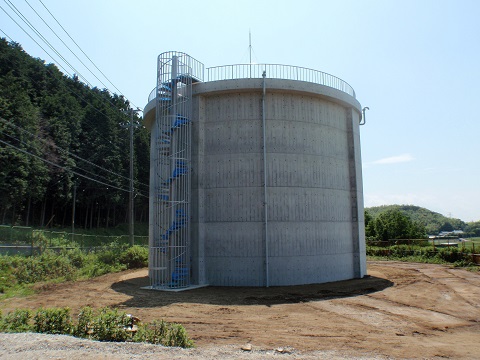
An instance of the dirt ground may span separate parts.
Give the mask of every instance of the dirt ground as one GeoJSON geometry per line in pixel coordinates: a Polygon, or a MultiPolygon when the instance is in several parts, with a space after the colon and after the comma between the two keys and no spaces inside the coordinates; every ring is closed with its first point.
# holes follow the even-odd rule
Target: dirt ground
{"type": "Polygon", "coordinates": [[[4,313],[16,308],[63,307],[68,305],[76,314],[80,307],[88,305],[97,308],[106,306],[117,307],[147,322],[161,318],[183,324],[199,349],[207,349],[211,347],[251,344],[254,349],[294,349],[297,354],[308,354],[314,351],[338,351],[358,356],[375,356],[399,358],[440,358],[469,359],[480,358],[480,274],[439,265],[393,262],[369,261],[368,276],[363,279],[316,285],[262,288],[241,288],[209,287],[180,292],[164,292],[141,289],[149,284],[146,269],[106,275],[92,280],[42,287],[40,293],[24,298],[7,299],[0,303],[0,307],[4,313]]]}

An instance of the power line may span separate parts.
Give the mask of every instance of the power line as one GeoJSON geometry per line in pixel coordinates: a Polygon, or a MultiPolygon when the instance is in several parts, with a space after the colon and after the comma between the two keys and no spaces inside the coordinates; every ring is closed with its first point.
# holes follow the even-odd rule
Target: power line
{"type": "MultiPolygon", "coordinates": [[[[65,64],[66,64],[76,73],[87,83],[91,86],[88,82],[88,80],[82,76],[80,72],[73,67],[50,43],[31,23],[9,0],[3,0],[17,16],[37,35],[43,42],[63,60],[65,64]]],[[[25,32],[26,32],[11,16],[7,13],[8,16],[25,32]]],[[[56,59],[44,49],[42,48],[45,52],[55,60],[56,59]]],[[[66,72],[70,75],[66,69],[62,67],[66,72]]],[[[6,12],[3,8],[1,9],[6,12]]]]}
{"type": "MultiPolygon", "coordinates": [[[[17,16],[51,49],[76,73],[93,89],[93,85],[76,69],[72,66],[60,52],[56,50],[46,38],[32,24],[10,0],[3,0],[17,16]]],[[[98,80],[105,86],[108,92],[108,87],[98,78],[58,35],[46,22],[41,16],[30,4],[27,0],[25,0],[28,5],[35,13],[47,26],[54,34],[82,64],[98,80]]],[[[70,35],[49,10],[40,0],[41,3],[62,29],[89,60],[112,85],[121,93],[121,92],[105,75],[79,46],[70,35]]],[[[11,17],[4,8],[0,6],[0,7],[10,18],[18,26],[47,54],[58,63],[59,66],[68,74],[73,77],[60,63],[34,39],[32,37],[16,20],[11,17]]],[[[108,99],[103,98],[103,100],[109,102],[118,112],[119,108],[108,99]]],[[[121,96],[125,99],[127,103],[130,103],[135,106],[135,105],[128,100],[122,93],[121,96]]],[[[97,109],[101,113],[108,118],[109,117],[97,109]]],[[[101,95],[94,93],[97,97],[101,95]]]]}
{"type": "MultiPolygon", "coordinates": [[[[76,72],[88,83],[88,80],[79,73],[50,43],[13,4],[9,1],[5,0],[5,2],[10,8],[41,40],[45,43],[72,69],[76,72]]],[[[45,21],[31,5],[26,1],[27,3],[32,9],[57,37],[87,69],[93,75],[105,86],[101,81],[78,57],[65,43],[45,21]]],[[[4,8],[0,6],[0,7],[11,19],[13,21],[43,50],[49,55],[51,56],[37,41],[30,36],[25,29],[6,12],[4,8]]],[[[43,3],[42,4],[72,40],[80,49],[101,73],[106,77],[83,51],[78,45],[71,37],[61,25],[58,21],[43,3]]],[[[117,110],[119,110],[116,105],[111,102],[112,101],[106,100],[117,110]]],[[[110,118],[104,114],[96,108],[92,106],[93,108],[101,113],[108,118],[110,118]]],[[[68,72],[59,62],[59,66],[68,73],[68,72]]],[[[148,185],[141,183],[137,179],[137,183],[145,186],[149,186],[148,185]]],[[[9,36],[8,35],[2,31],[5,35],[9,36]]],[[[106,79],[111,83],[111,80],[106,79]]],[[[119,173],[114,175],[119,176],[119,173]]],[[[111,84],[116,88],[115,85],[111,84]]],[[[92,85],[89,83],[90,87],[92,85]]],[[[99,96],[101,95],[95,94],[99,96]]]]}
{"type": "MultiPolygon", "coordinates": [[[[92,103],[76,92],[70,88],[68,90],[81,100],[85,102],[85,104],[89,106],[98,113],[104,116],[108,119],[113,120],[113,119],[93,105],[92,103]]],[[[100,134],[96,128],[92,126],[86,121],[83,123],[88,126],[92,130],[101,138],[112,145],[112,142],[101,134],[100,134]]],[[[26,32],[21,26],[17,24],[30,38],[48,54],[48,52],[26,32]]],[[[53,76],[55,76],[51,70],[47,67],[44,68],[53,76]]],[[[13,42],[12,38],[7,35],[2,29],[1,31],[13,42]]],[[[38,85],[38,83],[34,78],[30,80],[38,85]]],[[[58,65],[68,73],[60,64],[58,65]]],[[[7,57],[6,60],[12,63],[7,57]]],[[[95,93],[96,96],[99,97],[99,94],[95,93]]],[[[99,98],[104,100],[102,97],[99,98]]],[[[3,8],[2,10],[6,11],[3,8]]],[[[118,111],[118,107],[116,110],[118,111]]]]}
{"type": "MultiPolygon", "coordinates": [[[[15,19],[13,19],[11,15],[0,5],[0,9],[2,9],[9,18],[23,31],[24,31],[27,36],[33,41],[48,55],[54,60],[55,60],[55,58],[49,54],[47,50],[46,50],[29,34],[28,33],[15,19]]],[[[57,61],[58,65],[59,66],[69,75],[71,76],[67,70],[57,61]]],[[[7,37],[11,38],[7,35],[7,37]]],[[[3,31],[2,32],[5,34],[3,31]]]]}
{"type": "MultiPolygon", "coordinates": [[[[56,18],[45,5],[42,1],[43,0],[39,0],[39,1],[43,6],[56,22],[72,41],[77,47],[93,65],[104,77],[118,92],[128,100],[123,94],[108,78],[97,66],[83,50],[60,23],[56,18]]],[[[132,107],[138,107],[130,101],[128,102],[134,106],[132,107]]]]}
{"type": "Polygon", "coordinates": [[[8,36],[1,28],[0,31],[9,39],[10,39],[11,42],[13,42],[13,39],[8,36]]]}
{"type": "MultiPolygon", "coordinates": [[[[38,36],[42,41],[62,59],[65,64],[71,68],[74,72],[76,74],[86,82],[91,88],[95,87],[72,65],[59,53],[56,49],[31,23],[11,2],[10,0],[3,0],[17,16],[38,36]]],[[[18,26],[45,52],[70,76],[73,77],[73,75],[61,65],[59,61],[47,51],[36,41],[31,37],[23,27],[10,16],[3,7],[0,7],[10,18],[18,26]]],[[[116,105],[109,101],[110,100],[104,99],[108,102],[117,110],[116,105]]],[[[107,88],[106,90],[110,92],[107,88]]]]}
{"type": "MultiPolygon", "coordinates": [[[[69,89],[76,97],[85,102],[85,104],[89,106],[94,110],[100,114],[111,120],[112,120],[109,116],[104,113],[93,105],[86,99],[71,89],[69,89]]],[[[92,130],[101,138],[107,142],[111,144],[113,143],[108,139],[102,136],[95,127],[91,126],[86,120],[84,123],[86,125],[92,130]]],[[[47,67],[44,68],[53,76],[55,76],[51,70],[47,67]]],[[[29,79],[32,81],[38,85],[38,82],[33,79],[29,79]]],[[[3,30],[2,32],[10,39],[11,39],[3,30]]],[[[12,63],[9,59],[5,59],[11,63],[12,63]]],[[[31,39],[36,42],[33,38],[31,39]]],[[[41,46],[37,43],[37,45],[41,46]]]]}
{"type": "MultiPolygon", "coordinates": [[[[43,51],[55,61],[56,61],[58,66],[62,68],[69,76],[73,78],[73,77],[69,72],[69,71],[64,68],[58,60],[57,60],[46,50],[17,22],[6,12],[4,8],[0,5],[0,8],[9,16],[11,20],[15,22],[15,23],[21,30],[25,32],[26,35],[30,37],[30,39],[36,43],[43,51]]],[[[85,99],[83,97],[79,96],[79,97],[101,114],[108,118],[110,118],[100,110],[95,107],[91,104],[85,99]]],[[[11,38],[2,31],[5,35],[11,39],[11,38]]]]}
{"type": "MultiPolygon", "coordinates": [[[[0,142],[17,150],[21,152],[34,157],[51,165],[62,169],[89,180],[103,185],[109,187],[122,191],[126,192],[130,192],[130,190],[124,189],[111,184],[106,183],[90,177],[73,170],[64,166],[55,163],[39,156],[27,151],[17,147],[11,144],[0,139],[0,142]]],[[[24,144],[29,145],[24,142],[8,134],[2,132],[3,134],[24,144]]],[[[138,195],[144,197],[148,198],[148,197],[139,192],[137,192],[138,195]]],[[[80,170],[90,173],[84,169],[80,170]]]]}
{"type": "Polygon", "coordinates": [[[52,32],[62,43],[76,58],[102,85],[106,88],[108,88],[108,86],[103,83],[88,67],[71,49],[58,35],[42,17],[30,4],[27,0],[24,0],[27,4],[35,13],[42,21],[52,32]]]}
{"type": "MultiPolygon", "coordinates": [[[[96,174],[90,171],[79,167],[75,164],[74,167],[84,172],[98,177],[103,179],[107,181],[111,181],[110,180],[105,177],[101,175],[96,174]]],[[[31,144],[26,143],[26,142],[15,137],[0,130],[0,134],[1,133],[12,139],[13,139],[25,145],[29,146],[31,144]]]]}
{"type": "Polygon", "coordinates": [[[90,180],[108,187],[111,187],[121,191],[128,192],[130,191],[126,189],[125,189],[109,184],[103,182],[89,177],[85,175],[79,173],[73,170],[63,166],[57,164],[41,157],[24,150],[13,145],[0,139],[0,142],[17,150],[23,153],[34,157],[51,165],[72,173],[83,178],[90,180]]]}
{"type": "MultiPolygon", "coordinates": [[[[129,181],[130,178],[117,173],[108,169],[102,167],[94,163],[68,151],[55,144],[47,142],[46,140],[41,138],[37,135],[32,133],[25,129],[1,117],[0,116],[0,121],[17,129],[31,136],[36,138],[40,141],[47,145],[59,150],[77,159],[95,167],[119,177],[120,177],[129,181]]],[[[148,185],[136,180],[137,184],[143,185],[148,187],[148,185]]],[[[87,172],[87,170],[81,169],[87,172]]],[[[101,177],[105,179],[105,177],[101,177]]]]}
{"type": "MultiPolygon", "coordinates": [[[[59,55],[64,62],[72,69],[78,73],[91,87],[92,85],[66,60],[48,41],[12,3],[8,0],[4,0],[7,4],[23,22],[27,24],[37,35],[39,37],[58,55],[59,55]]],[[[54,59],[42,46],[29,35],[21,25],[16,22],[0,5],[0,7],[29,37],[43,50],[50,56],[54,59]]],[[[58,36],[48,24],[47,25],[50,29],[74,55],[78,58],[73,52],[58,36]]],[[[108,100],[103,97],[102,98],[106,101],[110,103],[118,112],[119,108],[109,100],[108,100]]],[[[59,64],[66,73],[69,73],[60,63],[59,64]]],[[[108,118],[108,116],[99,110],[94,107],[94,108],[108,118]]],[[[83,62],[79,59],[84,66],[93,74],[83,62]]],[[[32,8],[39,17],[45,22],[37,12],[32,8]]],[[[95,92],[95,95],[101,96],[95,92]]],[[[31,7],[28,1],[27,4],[31,7]]]]}

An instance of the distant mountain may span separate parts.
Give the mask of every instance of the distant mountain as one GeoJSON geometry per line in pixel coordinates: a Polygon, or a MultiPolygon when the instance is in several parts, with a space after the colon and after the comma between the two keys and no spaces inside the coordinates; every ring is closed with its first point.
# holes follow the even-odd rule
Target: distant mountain
{"type": "Polygon", "coordinates": [[[442,231],[462,230],[467,231],[471,230],[469,225],[470,225],[459,219],[453,218],[449,218],[439,213],[418,206],[410,205],[385,205],[366,208],[364,209],[374,218],[385,211],[393,209],[397,209],[406,215],[410,217],[410,219],[424,225],[428,234],[436,234],[442,231]]]}

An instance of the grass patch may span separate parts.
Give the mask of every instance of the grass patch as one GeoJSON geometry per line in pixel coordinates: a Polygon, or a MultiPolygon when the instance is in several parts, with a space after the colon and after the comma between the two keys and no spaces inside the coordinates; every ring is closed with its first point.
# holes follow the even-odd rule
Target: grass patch
{"type": "Polygon", "coordinates": [[[114,243],[95,252],[86,253],[77,248],[57,252],[48,250],[37,256],[7,255],[0,256],[0,299],[8,297],[28,295],[34,292],[34,285],[91,278],[109,273],[148,266],[148,249],[138,246],[130,247],[114,243]]]}
{"type": "Polygon", "coordinates": [[[468,241],[462,243],[462,245],[470,251],[475,250],[475,253],[480,254],[480,237],[475,237],[473,238],[469,238],[465,239],[468,241]]]}
{"type": "Polygon", "coordinates": [[[439,264],[449,264],[455,267],[465,267],[471,269],[478,269],[478,266],[473,262],[472,257],[471,249],[465,246],[457,247],[451,247],[443,248],[429,244],[417,245],[413,245],[399,244],[401,245],[379,246],[367,245],[367,255],[369,259],[402,261],[426,263],[439,264]]]}
{"type": "Polygon", "coordinates": [[[143,324],[136,318],[117,309],[103,308],[96,311],[89,307],[83,307],[76,320],[72,318],[70,308],[39,308],[34,315],[30,310],[18,309],[3,316],[0,311],[0,332],[27,332],[31,331],[39,333],[68,335],[100,341],[119,342],[143,342],[168,346],[187,348],[194,347],[194,342],[189,337],[185,329],[182,325],[174,323],[168,323],[162,320],[143,324]]]}

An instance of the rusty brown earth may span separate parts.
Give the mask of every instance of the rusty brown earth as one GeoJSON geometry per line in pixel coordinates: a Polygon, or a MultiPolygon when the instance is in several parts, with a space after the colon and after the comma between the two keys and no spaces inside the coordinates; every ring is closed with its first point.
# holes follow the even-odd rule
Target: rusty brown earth
{"type": "Polygon", "coordinates": [[[252,344],[255,349],[293,348],[298,355],[320,350],[331,350],[363,356],[374,355],[397,358],[438,358],[471,359],[480,358],[480,273],[440,265],[378,261],[369,261],[367,278],[333,283],[286,287],[250,288],[209,287],[180,292],[166,292],[141,289],[149,285],[146,269],[110,274],[90,280],[39,287],[37,294],[23,298],[13,298],[1,301],[0,307],[4,313],[17,308],[61,307],[68,306],[75,315],[80,308],[87,305],[97,308],[108,306],[117,307],[140,318],[145,322],[162,319],[183,324],[199,349],[215,346],[252,344]]]}

